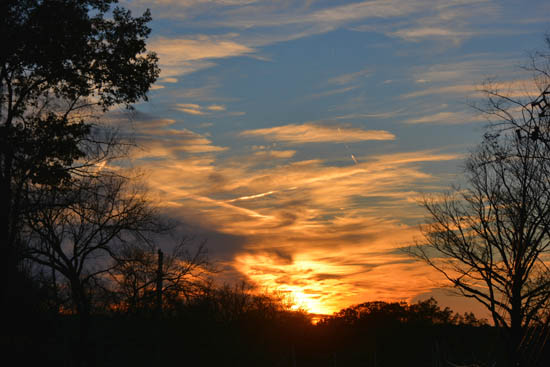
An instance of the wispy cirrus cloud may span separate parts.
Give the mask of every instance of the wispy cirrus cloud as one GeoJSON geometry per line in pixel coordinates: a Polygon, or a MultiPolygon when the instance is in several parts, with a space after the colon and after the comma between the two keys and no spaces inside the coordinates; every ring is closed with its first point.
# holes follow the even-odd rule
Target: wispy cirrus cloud
{"type": "MultiPolygon", "coordinates": [[[[456,182],[458,161],[463,159],[461,152],[452,153],[475,141],[480,127],[459,124],[477,119],[461,109],[466,99],[482,96],[477,85],[488,76],[502,75],[511,80],[522,79],[509,72],[518,55],[501,36],[504,31],[517,35],[530,27],[509,10],[509,3],[492,0],[349,0],[339,1],[199,0],[134,0],[125,4],[140,4],[153,8],[153,38],[149,44],[159,55],[163,73],[155,88],[162,88],[145,110],[161,112],[165,118],[138,118],[134,133],[141,148],[135,154],[135,165],[148,172],[148,183],[157,196],[156,203],[208,241],[210,253],[226,267],[263,288],[292,293],[298,304],[314,312],[331,312],[349,304],[369,300],[404,300],[431,289],[436,276],[424,265],[414,264],[397,250],[419,235],[417,225],[425,215],[417,203],[423,192],[444,190],[448,182],[456,182]],[[248,113],[235,119],[233,107],[248,113]],[[270,125],[266,120],[281,121],[280,126],[270,125]],[[480,47],[485,42],[493,42],[490,47],[480,47]]],[[[538,4],[524,13],[525,18],[545,13],[538,4]]]]}
{"type": "MultiPolygon", "coordinates": [[[[259,168],[238,157],[220,160],[207,158],[148,163],[151,171],[150,186],[161,191],[163,200],[176,213],[180,212],[189,224],[245,240],[229,254],[232,266],[251,281],[265,288],[291,293],[298,304],[313,312],[331,312],[346,304],[362,301],[366,298],[392,300],[410,297],[429,290],[434,285],[426,278],[432,275],[428,269],[411,264],[411,260],[394,252],[396,246],[405,243],[418,234],[416,225],[405,225],[396,218],[397,213],[413,216],[418,215],[416,200],[418,193],[410,191],[415,185],[434,182],[435,178],[421,170],[421,163],[459,159],[459,155],[425,151],[373,156],[356,165],[334,166],[320,160],[297,161],[259,168]]],[[[214,251],[224,243],[208,242],[214,251]]]]}
{"type": "Polygon", "coordinates": [[[253,27],[268,27],[280,25],[303,24],[313,24],[334,27],[350,22],[371,18],[389,18],[401,16],[426,8],[427,4],[423,1],[405,1],[393,0],[387,1],[375,0],[325,7],[298,7],[294,6],[278,7],[272,6],[266,2],[228,12],[226,18],[218,20],[221,24],[246,28],[253,27]]]}
{"type": "Polygon", "coordinates": [[[356,81],[361,78],[363,78],[367,76],[373,72],[368,69],[364,69],[359,71],[350,73],[342,74],[328,79],[327,83],[329,84],[344,85],[352,83],[356,81]]]}
{"type": "Polygon", "coordinates": [[[209,139],[205,136],[186,129],[166,129],[159,131],[150,131],[147,135],[143,135],[137,138],[139,145],[139,149],[132,154],[133,159],[154,158],[182,158],[182,153],[207,153],[220,152],[226,150],[226,147],[217,146],[209,139]]]}
{"type": "Polygon", "coordinates": [[[295,150],[262,150],[254,153],[254,157],[281,159],[285,159],[290,158],[294,156],[296,152],[295,150]]]}
{"type": "Polygon", "coordinates": [[[318,98],[327,97],[339,94],[343,94],[357,89],[359,87],[355,85],[356,86],[349,86],[340,88],[332,89],[327,91],[316,93],[310,95],[305,99],[314,99],[318,98]]]}
{"type": "Polygon", "coordinates": [[[337,250],[329,257],[319,251],[315,251],[294,255],[290,261],[279,261],[280,256],[275,255],[271,252],[238,255],[235,261],[237,267],[252,280],[265,288],[277,290],[283,293],[288,293],[296,308],[302,308],[314,313],[329,314],[340,309],[342,304],[360,303],[365,299],[376,299],[390,301],[399,301],[412,298],[420,293],[429,291],[432,284],[427,278],[435,275],[433,269],[418,264],[412,265],[411,260],[403,256],[372,252],[346,252],[337,250]],[[411,280],[408,286],[394,280],[407,278],[411,280]],[[390,271],[394,276],[387,276],[390,271]]]}
{"type": "Polygon", "coordinates": [[[202,106],[198,104],[190,103],[186,104],[180,103],[181,104],[176,104],[174,108],[179,111],[189,114],[194,115],[206,115],[215,112],[221,112],[226,111],[226,107],[223,105],[217,105],[215,104],[207,106],[202,106]]]}
{"type": "Polygon", "coordinates": [[[359,128],[330,126],[311,123],[306,123],[302,124],[293,124],[262,129],[248,130],[241,132],[239,136],[250,137],[262,137],[269,140],[279,141],[292,144],[309,143],[334,142],[334,143],[343,142],[353,142],[373,140],[391,140],[395,139],[395,135],[387,131],[381,130],[364,130],[359,128]]]}
{"type": "Polygon", "coordinates": [[[161,76],[165,78],[171,78],[191,73],[206,68],[214,66],[213,60],[231,57],[253,54],[255,50],[245,45],[232,40],[231,37],[199,35],[192,38],[170,38],[160,37],[152,40],[149,44],[149,48],[158,54],[161,71],[161,76]]]}
{"type": "Polygon", "coordinates": [[[468,37],[473,35],[473,32],[461,31],[446,28],[434,27],[419,27],[415,28],[401,29],[390,34],[408,40],[412,41],[416,41],[428,38],[436,39],[439,38],[448,39],[452,39],[457,42],[464,38],[468,37]]]}
{"type": "Polygon", "coordinates": [[[443,125],[452,124],[460,124],[476,122],[482,122],[480,121],[488,122],[485,116],[478,114],[475,115],[470,112],[460,111],[452,112],[444,111],[418,117],[406,119],[404,122],[410,124],[439,124],[443,125]]]}
{"type": "Polygon", "coordinates": [[[452,94],[465,94],[469,95],[473,97],[482,95],[480,91],[478,85],[466,84],[460,84],[456,85],[450,85],[436,86],[422,89],[412,92],[400,95],[401,98],[410,98],[427,96],[431,95],[452,94]]]}
{"type": "Polygon", "coordinates": [[[402,94],[400,97],[405,99],[410,98],[446,94],[453,94],[464,95],[471,98],[476,98],[483,97],[486,95],[485,91],[492,90],[508,97],[519,98],[529,96],[535,96],[540,94],[541,90],[532,80],[526,79],[517,79],[506,81],[481,83],[479,84],[462,84],[440,85],[422,89],[413,92],[402,94]]]}
{"type": "MultiPolygon", "coordinates": [[[[361,225],[365,217],[376,216],[380,205],[386,208],[385,218],[392,218],[392,210],[401,211],[401,205],[411,205],[407,198],[412,184],[433,181],[434,177],[421,171],[419,163],[460,159],[458,155],[425,151],[376,156],[357,165],[341,166],[329,166],[318,160],[301,161],[260,168],[238,157],[228,160],[218,161],[212,158],[199,159],[191,158],[173,161],[146,163],[151,171],[151,187],[162,188],[170,202],[185,200],[187,208],[195,207],[198,211],[194,220],[201,220],[205,226],[212,226],[231,234],[261,236],[268,247],[271,240],[278,232],[282,237],[299,235],[302,240],[323,246],[353,233],[374,230],[374,227],[361,225]],[[368,206],[358,205],[357,199],[364,200],[375,200],[368,206]],[[235,201],[246,197],[242,208],[235,206],[235,201]],[[384,196],[389,199],[380,201],[384,196]]],[[[384,248],[392,248],[392,243],[380,244],[384,248]]]]}
{"type": "Polygon", "coordinates": [[[339,94],[342,94],[359,89],[361,84],[360,81],[371,73],[371,70],[364,69],[356,72],[342,74],[328,79],[324,84],[329,86],[333,89],[331,89],[321,92],[314,93],[306,97],[306,99],[314,99],[318,98],[327,97],[339,94]]]}
{"type": "Polygon", "coordinates": [[[176,159],[181,159],[186,154],[209,153],[221,152],[227,149],[226,147],[217,146],[207,137],[183,127],[175,119],[157,118],[147,114],[136,112],[131,115],[111,112],[105,119],[110,125],[115,126],[124,134],[130,136],[136,143],[138,147],[131,152],[131,157],[136,160],[156,158],[157,159],[161,158],[170,161],[176,159]]]}
{"type": "MultiPolygon", "coordinates": [[[[396,217],[419,215],[415,200],[419,193],[413,188],[434,183],[436,178],[422,170],[422,165],[428,162],[454,160],[460,157],[435,151],[420,151],[364,156],[355,164],[344,165],[319,159],[299,159],[296,150],[285,150],[269,145],[250,148],[250,153],[242,155],[218,154],[226,149],[213,143],[210,138],[185,128],[176,119],[161,119],[139,114],[133,118],[136,139],[143,148],[135,154],[135,165],[148,172],[148,185],[158,198],[157,203],[196,231],[207,236],[212,253],[223,254],[224,263],[261,287],[291,293],[298,304],[313,312],[332,312],[345,305],[366,299],[401,299],[428,291],[432,285],[426,279],[428,271],[411,265],[409,259],[394,253],[396,245],[409,241],[417,232],[416,225],[406,225],[396,217]]],[[[255,136],[291,144],[314,142],[350,142],[377,139],[390,140],[396,137],[387,131],[367,130],[345,126],[328,126],[311,123],[245,131],[237,139],[255,136]]],[[[186,106],[199,110],[208,110],[207,106],[186,106]]]]}
{"type": "MultiPolygon", "coordinates": [[[[452,2],[420,0],[376,0],[353,2],[339,4],[305,1],[301,2],[245,1],[172,1],[165,0],[154,3],[155,17],[184,20],[195,25],[211,27],[220,27],[238,30],[236,38],[240,44],[253,48],[329,32],[343,27],[378,32],[412,41],[420,39],[461,39],[483,31],[469,24],[470,11],[473,7],[479,16],[485,14],[485,19],[496,16],[498,5],[489,0],[461,0],[452,2]]],[[[206,67],[206,64],[195,65],[189,64],[186,72],[193,68],[206,67]]],[[[147,1],[140,1],[142,7],[151,4],[147,1]]]]}
{"type": "Polygon", "coordinates": [[[423,83],[446,83],[450,82],[463,84],[477,82],[485,79],[490,76],[500,74],[506,71],[507,76],[510,72],[510,66],[518,61],[508,55],[502,56],[496,61],[491,55],[485,53],[469,55],[461,60],[454,60],[450,62],[433,64],[419,68],[413,71],[413,76],[415,80],[423,83]]]}

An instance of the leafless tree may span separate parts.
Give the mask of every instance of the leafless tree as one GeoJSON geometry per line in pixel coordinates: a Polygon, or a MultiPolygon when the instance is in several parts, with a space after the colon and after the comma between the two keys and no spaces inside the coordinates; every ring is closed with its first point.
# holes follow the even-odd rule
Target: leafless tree
{"type": "Polygon", "coordinates": [[[117,296],[117,306],[120,310],[132,314],[159,309],[163,306],[168,308],[180,301],[188,301],[210,284],[210,277],[217,271],[209,259],[204,240],[195,246],[193,240],[189,238],[184,238],[166,255],[152,243],[148,242],[134,243],[125,243],[118,252],[115,265],[109,273],[115,285],[114,290],[117,296]]]}
{"type": "Polygon", "coordinates": [[[113,267],[112,259],[117,257],[117,248],[125,243],[146,240],[149,234],[166,230],[155,210],[149,203],[143,191],[132,186],[128,179],[118,175],[104,173],[85,177],[71,181],[70,185],[34,192],[41,197],[35,200],[41,203],[26,219],[25,237],[27,242],[25,247],[24,257],[32,262],[53,270],[65,280],[75,312],[80,316],[80,338],[84,346],[88,333],[92,302],[92,290],[96,292],[104,277],[113,267]]]}
{"type": "Polygon", "coordinates": [[[544,145],[544,150],[531,153],[539,155],[535,158],[550,159],[550,110],[550,52],[550,33],[545,37],[547,52],[539,51],[532,53],[527,64],[522,69],[532,74],[531,83],[527,86],[515,85],[515,91],[502,87],[502,83],[495,83],[491,80],[486,82],[481,89],[487,98],[484,104],[473,105],[473,107],[486,116],[490,122],[489,131],[493,134],[514,132],[519,138],[525,137],[544,145]]]}
{"type": "Polygon", "coordinates": [[[422,201],[430,219],[422,228],[425,240],[413,248],[413,253],[441,272],[459,292],[478,301],[488,309],[495,325],[503,330],[508,344],[512,366],[529,365],[541,347],[542,341],[534,338],[545,338],[548,330],[550,299],[550,270],[548,262],[550,253],[550,126],[549,122],[550,110],[548,103],[550,80],[539,72],[538,84],[540,95],[514,99],[494,88],[486,87],[487,105],[480,108],[492,121],[479,147],[466,160],[465,171],[466,186],[440,196],[427,197],[422,201]]]}

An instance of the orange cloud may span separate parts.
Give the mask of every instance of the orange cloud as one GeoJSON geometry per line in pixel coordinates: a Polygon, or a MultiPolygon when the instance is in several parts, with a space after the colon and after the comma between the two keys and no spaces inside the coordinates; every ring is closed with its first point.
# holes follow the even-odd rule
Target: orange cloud
{"type": "Polygon", "coordinates": [[[260,136],[270,140],[280,141],[293,144],[306,143],[333,142],[354,142],[372,140],[392,140],[396,138],[392,133],[382,130],[365,130],[358,128],[342,127],[328,126],[311,123],[305,123],[300,125],[294,124],[262,129],[250,130],[245,131],[240,134],[242,136],[260,136]]]}
{"type": "Polygon", "coordinates": [[[161,71],[161,76],[165,78],[173,77],[186,74],[216,65],[211,60],[223,58],[239,56],[254,53],[253,49],[228,39],[222,39],[215,37],[202,35],[194,39],[180,39],[158,38],[149,42],[149,48],[158,54],[161,71]]]}
{"type": "Polygon", "coordinates": [[[258,151],[254,153],[254,156],[257,157],[268,159],[285,159],[290,158],[294,156],[296,152],[295,150],[267,150],[265,151],[258,151]]]}
{"type": "Polygon", "coordinates": [[[442,27],[419,27],[413,28],[405,29],[393,32],[392,35],[411,41],[415,41],[427,38],[437,38],[450,39],[454,41],[454,42],[458,42],[463,39],[471,36],[475,34],[474,32],[461,31],[442,27]]]}
{"type": "Polygon", "coordinates": [[[204,113],[199,105],[195,104],[177,104],[175,108],[180,111],[183,112],[194,115],[203,115],[204,113]]]}
{"type": "Polygon", "coordinates": [[[291,257],[275,252],[263,252],[238,255],[235,259],[236,267],[253,281],[265,288],[289,294],[293,300],[296,308],[302,308],[312,313],[329,314],[349,305],[371,300],[380,300],[393,301],[410,300],[418,294],[430,291],[435,285],[432,279],[441,279],[430,267],[415,263],[408,257],[391,253],[361,252],[351,249],[330,251],[331,256],[326,256],[329,251],[311,251],[299,253],[291,257]]]}
{"type": "Polygon", "coordinates": [[[400,97],[405,98],[409,98],[418,97],[437,94],[445,94],[449,93],[456,94],[468,94],[472,96],[479,96],[483,95],[479,91],[479,86],[471,84],[463,84],[461,85],[439,86],[425,89],[405,94],[400,97]]]}
{"type": "Polygon", "coordinates": [[[221,105],[211,105],[207,107],[208,110],[213,111],[224,111],[226,110],[225,106],[221,105]]]}
{"type": "MultiPolygon", "coordinates": [[[[156,119],[144,114],[138,113],[131,115],[113,113],[105,118],[106,122],[118,128],[126,134],[131,135],[137,144],[137,148],[131,152],[132,158],[138,160],[154,158],[162,158],[169,162],[172,160],[182,158],[181,153],[197,153],[218,152],[226,150],[227,148],[214,145],[210,139],[203,135],[194,132],[186,128],[178,127],[178,122],[173,119],[156,119]]],[[[197,105],[189,105],[190,109],[197,105]]],[[[142,164],[139,161],[135,164],[142,164]]]]}
{"type": "Polygon", "coordinates": [[[189,114],[196,115],[205,115],[214,112],[222,112],[226,110],[226,107],[222,105],[216,105],[214,104],[206,107],[196,104],[185,104],[179,103],[181,104],[176,104],[175,109],[189,114]]]}
{"type": "MultiPolygon", "coordinates": [[[[408,299],[437,286],[428,278],[438,279],[425,268],[414,263],[397,249],[409,243],[419,233],[416,225],[402,222],[410,219],[416,224],[423,214],[416,201],[422,187],[436,183],[438,179],[423,171],[422,163],[459,159],[457,155],[426,151],[359,157],[357,164],[341,165],[317,159],[288,162],[289,158],[295,158],[295,150],[275,150],[265,146],[252,148],[252,154],[244,156],[217,155],[222,149],[203,136],[186,129],[177,129],[178,121],[166,119],[150,120],[135,123],[146,148],[136,154],[140,159],[135,162],[148,173],[147,183],[156,194],[157,203],[189,226],[205,233],[212,254],[224,253],[224,263],[263,289],[289,293],[298,306],[317,313],[330,313],[350,304],[375,299],[397,300],[408,299]],[[236,239],[228,249],[227,238],[236,239]],[[275,157],[278,163],[267,165],[275,157]]],[[[352,129],[342,129],[345,140],[352,129]]]]}
{"type": "Polygon", "coordinates": [[[415,118],[405,120],[406,123],[415,124],[427,123],[440,124],[454,124],[469,123],[474,122],[487,121],[486,117],[479,115],[473,115],[473,114],[460,111],[456,112],[440,112],[433,114],[415,118]]]}
{"type": "MultiPolygon", "coordinates": [[[[467,84],[454,84],[456,85],[437,86],[409,93],[402,95],[401,98],[408,98],[419,97],[437,94],[466,94],[470,97],[482,97],[485,95],[483,91],[485,86],[481,85],[467,84]]],[[[506,82],[496,82],[488,84],[487,87],[493,90],[497,90],[504,95],[514,98],[519,98],[531,95],[536,97],[540,92],[539,88],[530,80],[520,79],[506,82]]]]}

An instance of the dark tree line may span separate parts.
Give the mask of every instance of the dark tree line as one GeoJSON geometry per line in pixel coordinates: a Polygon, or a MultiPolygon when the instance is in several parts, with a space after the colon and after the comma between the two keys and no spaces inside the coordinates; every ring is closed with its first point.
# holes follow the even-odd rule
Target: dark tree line
{"type": "MultiPolygon", "coordinates": [[[[126,308],[96,306],[91,327],[87,352],[96,365],[112,365],[123,364],[135,366],[160,365],[178,363],[201,366],[233,365],[238,366],[356,366],[446,365],[447,361],[459,365],[483,365],[502,360],[503,350],[495,347],[496,336],[493,329],[471,315],[457,315],[448,309],[441,309],[433,299],[411,304],[403,303],[369,302],[344,309],[313,324],[310,314],[293,310],[285,299],[277,295],[263,294],[243,283],[235,286],[204,286],[191,297],[167,298],[161,319],[155,316],[156,306],[154,302],[143,305],[139,312],[126,308]]],[[[69,352],[66,341],[75,326],[73,316],[68,313],[58,318],[49,338],[31,349],[44,347],[53,352],[50,358],[52,362],[64,363],[69,352]]]]}
{"type": "Polygon", "coordinates": [[[472,326],[476,327],[489,325],[486,319],[478,319],[472,312],[467,312],[462,315],[455,313],[448,307],[441,309],[433,297],[425,301],[420,301],[414,304],[410,304],[406,302],[397,302],[391,303],[379,301],[363,303],[343,309],[331,316],[323,318],[319,321],[319,325],[349,325],[359,327],[374,327],[378,325],[389,324],[430,325],[457,325],[472,326]]]}

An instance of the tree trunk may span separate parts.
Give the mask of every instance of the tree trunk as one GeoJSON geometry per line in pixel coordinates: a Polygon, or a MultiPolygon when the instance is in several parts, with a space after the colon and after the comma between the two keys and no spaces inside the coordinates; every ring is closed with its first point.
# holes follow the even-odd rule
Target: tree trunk
{"type": "Polygon", "coordinates": [[[90,366],[92,365],[93,357],[90,353],[89,342],[89,336],[91,320],[90,304],[88,299],[86,296],[84,288],[79,282],[73,282],[72,287],[73,299],[75,303],[79,324],[79,329],[78,338],[73,351],[73,362],[75,367],[90,366]]]}
{"type": "Polygon", "coordinates": [[[156,291],[156,302],[155,315],[157,319],[161,319],[163,305],[162,305],[163,271],[163,252],[158,248],[158,264],[157,268],[156,291]]]}
{"type": "Polygon", "coordinates": [[[525,347],[522,343],[524,334],[523,321],[523,317],[520,293],[513,290],[513,296],[511,300],[511,305],[512,311],[510,315],[510,326],[508,340],[509,338],[509,349],[511,366],[518,367],[524,367],[524,355],[525,347]]]}
{"type": "MultiPolygon", "coordinates": [[[[12,296],[16,286],[13,284],[16,279],[17,267],[17,263],[13,241],[13,235],[10,231],[10,222],[13,221],[11,210],[11,186],[9,181],[5,177],[5,172],[2,172],[2,176],[0,184],[0,241],[1,245],[0,250],[1,254],[0,259],[0,276],[4,285],[3,289],[0,293],[2,310],[7,312],[8,306],[14,301],[12,296]]],[[[3,163],[7,164],[5,158],[3,163]]]]}

